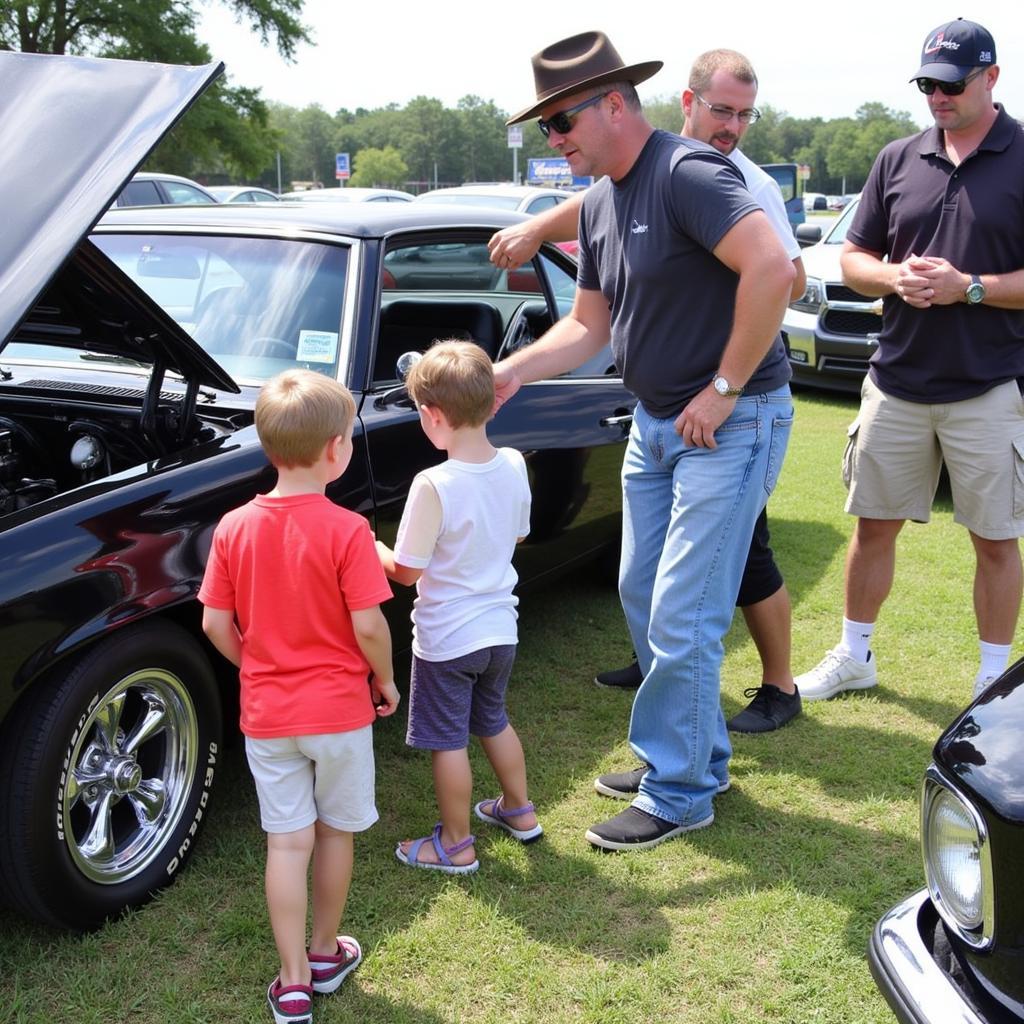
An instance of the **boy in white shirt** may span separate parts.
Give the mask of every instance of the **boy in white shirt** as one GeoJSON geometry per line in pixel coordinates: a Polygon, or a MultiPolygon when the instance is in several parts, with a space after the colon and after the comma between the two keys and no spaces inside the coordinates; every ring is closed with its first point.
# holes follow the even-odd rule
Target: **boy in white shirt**
{"type": "Polygon", "coordinates": [[[435,344],[411,370],[406,384],[419,409],[421,425],[432,445],[448,453],[448,460],[419,473],[413,482],[393,551],[378,540],[377,547],[387,577],[399,583],[418,586],[413,613],[413,660],[407,744],[431,751],[440,820],[429,837],[399,843],[395,855],[403,864],[455,874],[470,874],[479,868],[470,827],[472,777],[467,748],[470,733],[478,737],[501,785],[501,795],[475,804],[475,815],[527,844],[543,834],[527,794],[526,767],[521,743],[507,716],[503,700],[517,644],[516,573],[510,562],[515,546],[529,531],[530,493],[525,463],[519,451],[491,446],[485,428],[494,407],[493,366],[483,350],[471,342],[447,341],[435,344]]]}

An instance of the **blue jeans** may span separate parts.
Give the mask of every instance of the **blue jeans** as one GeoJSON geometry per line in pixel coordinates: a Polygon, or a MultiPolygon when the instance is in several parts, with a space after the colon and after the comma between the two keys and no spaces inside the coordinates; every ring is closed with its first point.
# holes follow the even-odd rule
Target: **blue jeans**
{"type": "Polygon", "coordinates": [[[731,748],[720,703],[720,668],[754,525],[777,481],[793,421],[793,406],[787,385],[772,392],[740,397],[731,416],[715,431],[716,449],[686,447],[669,419],[656,419],[637,404],[623,466],[623,540],[619,587],[622,604],[644,679],[633,704],[629,737],[635,755],[650,765],[633,805],[676,824],[694,824],[710,816],[716,787],[727,779],[731,748]]]}

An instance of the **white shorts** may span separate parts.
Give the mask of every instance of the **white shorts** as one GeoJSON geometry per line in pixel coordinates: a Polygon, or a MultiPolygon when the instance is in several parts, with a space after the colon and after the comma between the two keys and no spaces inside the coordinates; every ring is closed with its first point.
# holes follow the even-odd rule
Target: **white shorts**
{"type": "Polygon", "coordinates": [[[375,803],[375,775],[371,725],[357,730],[337,733],[274,738],[245,738],[246,754],[257,792],[263,829],[269,833],[286,833],[302,830],[318,820],[339,831],[357,832],[367,829],[379,819],[375,803]]]}

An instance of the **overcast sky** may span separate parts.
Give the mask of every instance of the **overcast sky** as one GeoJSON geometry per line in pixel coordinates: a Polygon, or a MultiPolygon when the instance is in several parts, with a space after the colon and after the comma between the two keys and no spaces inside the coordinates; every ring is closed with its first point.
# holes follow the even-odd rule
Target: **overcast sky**
{"type": "Polygon", "coordinates": [[[316,102],[332,114],[342,107],[370,109],[426,95],[453,107],[464,94],[476,94],[512,114],[534,102],[531,55],[552,41],[593,28],[607,32],[626,64],[661,59],[665,67],[639,89],[642,98],[678,96],[696,54],[719,45],[740,50],[751,59],[760,78],[759,101],[798,117],[851,117],[863,101],[878,101],[893,109],[909,111],[922,127],[928,121],[925,100],[907,80],[919,67],[920,49],[929,30],[960,15],[983,24],[994,35],[1001,75],[994,94],[1014,117],[1024,118],[1024,3],[1020,0],[974,0],[969,4],[909,4],[894,0],[825,0],[815,3],[742,0],[669,3],[650,0],[529,3],[432,4],[400,0],[351,5],[335,0],[305,0],[303,22],[311,27],[314,45],[300,47],[295,64],[284,63],[272,48],[262,48],[251,30],[235,24],[229,9],[219,4],[206,8],[199,33],[216,58],[224,61],[233,84],[260,87],[265,98],[300,108],[316,102]]]}

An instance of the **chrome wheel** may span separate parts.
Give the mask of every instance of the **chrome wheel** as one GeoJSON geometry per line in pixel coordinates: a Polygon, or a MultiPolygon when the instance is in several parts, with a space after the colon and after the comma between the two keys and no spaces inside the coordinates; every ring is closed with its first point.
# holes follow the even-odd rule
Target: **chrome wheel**
{"type": "Polygon", "coordinates": [[[198,724],[193,698],[180,678],[166,669],[141,669],[120,680],[88,709],[68,750],[66,783],[61,804],[61,832],[71,856],[81,873],[93,882],[112,885],[131,879],[165,851],[168,837],[180,820],[192,789],[198,761],[198,724]]]}

